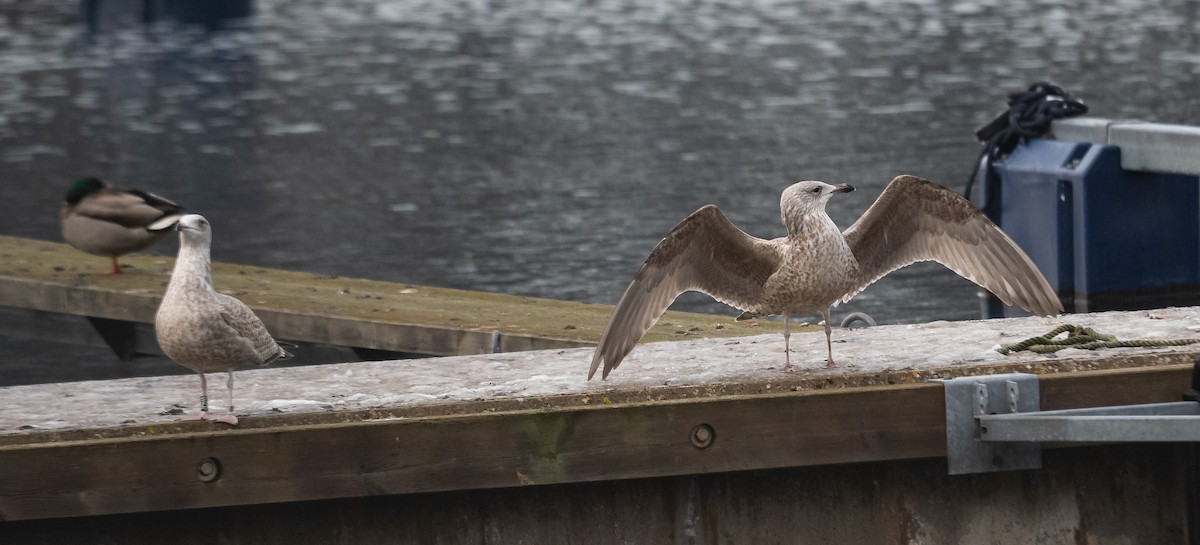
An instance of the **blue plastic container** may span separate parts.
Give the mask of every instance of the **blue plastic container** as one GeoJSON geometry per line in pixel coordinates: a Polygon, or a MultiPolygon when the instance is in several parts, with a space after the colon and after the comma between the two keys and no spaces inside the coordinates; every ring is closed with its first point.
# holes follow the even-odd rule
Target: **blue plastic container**
{"type": "MultiPolygon", "coordinates": [[[[993,163],[992,176],[983,176],[980,207],[1029,254],[1060,297],[1067,312],[1144,309],[1200,304],[1200,176],[1127,171],[1120,167],[1120,150],[1118,146],[1040,139],[1018,146],[1008,158],[993,163]]],[[[1005,308],[990,295],[983,312],[985,317],[1028,315],[1017,308],[1005,308]]]]}

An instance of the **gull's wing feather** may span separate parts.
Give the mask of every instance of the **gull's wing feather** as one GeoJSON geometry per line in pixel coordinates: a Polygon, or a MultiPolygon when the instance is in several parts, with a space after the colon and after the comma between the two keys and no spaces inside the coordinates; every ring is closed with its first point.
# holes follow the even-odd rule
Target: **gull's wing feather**
{"type": "Polygon", "coordinates": [[[738,229],[715,205],[706,205],[681,222],[655,247],[624,293],[599,340],[588,375],[590,380],[602,362],[604,378],[616,367],[680,294],[686,291],[702,291],[725,303],[743,310],[749,309],[757,303],[763,285],[779,266],[781,259],[775,244],[749,235],[738,229]]]}
{"type": "Polygon", "coordinates": [[[1015,304],[1039,316],[1053,315],[1063,309],[1057,296],[1029,257],[997,226],[968,201],[943,186],[917,177],[904,175],[895,178],[863,216],[843,233],[859,264],[860,276],[858,285],[841,300],[845,302],[887,273],[916,262],[934,260],[990,291],[1008,305],[1015,304]]]}
{"type": "MultiPolygon", "coordinates": [[[[286,359],[292,357],[273,338],[263,323],[248,306],[238,299],[221,293],[216,293],[222,319],[233,331],[242,342],[246,342],[257,358],[257,361],[244,362],[264,365],[268,364],[278,359],[286,359]]],[[[230,342],[239,342],[239,339],[230,339],[230,342]]]]}

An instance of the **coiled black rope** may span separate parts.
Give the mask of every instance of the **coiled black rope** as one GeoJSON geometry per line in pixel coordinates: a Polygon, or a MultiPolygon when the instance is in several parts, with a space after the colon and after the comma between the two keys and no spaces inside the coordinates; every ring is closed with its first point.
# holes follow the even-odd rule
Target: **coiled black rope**
{"type": "Polygon", "coordinates": [[[985,173],[990,173],[993,161],[998,157],[1009,153],[1021,142],[1044,135],[1049,131],[1053,120],[1085,114],[1089,110],[1083,101],[1059,86],[1045,81],[1040,81],[1032,84],[1026,91],[1009,93],[1008,98],[1009,110],[1002,114],[976,132],[977,138],[984,143],[984,148],[976,159],[964,191],[964,197],[969,198],[982,161],[986,158],[985,173]]]}

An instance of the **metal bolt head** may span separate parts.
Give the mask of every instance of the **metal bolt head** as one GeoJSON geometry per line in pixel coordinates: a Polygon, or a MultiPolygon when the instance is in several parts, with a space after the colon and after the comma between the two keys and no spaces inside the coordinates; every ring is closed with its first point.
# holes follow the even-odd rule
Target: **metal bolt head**
{"type": "Polygon", "coordinates": [[[705,424],[699,424],[691,431],[691,441],[694,446],[699,449],[705,449],[711,446],[715,439],[716,434],[712,426],[705,424]]]}
{"type": "Polygon", "coordinates": [[[221,467],[218,460],[212,457],[208,457],[200,460],[197,465],[197,476],[200,481],[205,482],[214,482],[219,478],[221,471],[221,467]]]}

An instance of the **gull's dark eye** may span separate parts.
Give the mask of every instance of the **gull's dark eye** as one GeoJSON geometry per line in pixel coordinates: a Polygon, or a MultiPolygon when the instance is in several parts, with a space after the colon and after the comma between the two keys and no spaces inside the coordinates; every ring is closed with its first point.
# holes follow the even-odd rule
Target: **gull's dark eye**
{"type": "Polygon", "coordinates": [[[810,192],[815,194],[820,192],[820,188],[818,187],[810,190],[810,192]]]}

